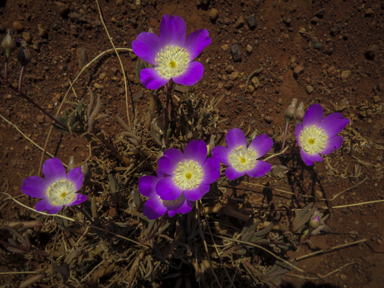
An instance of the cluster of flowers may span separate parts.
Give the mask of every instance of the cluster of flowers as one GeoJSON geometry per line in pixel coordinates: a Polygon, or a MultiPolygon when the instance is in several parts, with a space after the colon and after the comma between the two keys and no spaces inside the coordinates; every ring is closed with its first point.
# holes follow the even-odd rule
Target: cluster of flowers
{"type": "MultiPolygon", "coordinates": [[[[149,198],[145,204],[143,211],[148,219],[156,219],[167,213],[171,217],[178,213],[186,214],[194,207],[192,202],[200,200],[210,189],[210,185],[216,182],[220,176],[221,163],[227,166],[225,174],[228,179],[234,180],[246,175],[253,177],[262,177],[271,170],[271,165],[265,161],[259,160],[274,146],[271,138],[265,134],[257,136],[249,145],[243,132],[237,128],[232,128],[226,135],[226,147],[222,146],[215,147],[209,156],[206,145],[203,140],[193,140],[184,148],[184,153],[177,149],[173,148],[166,150],[158,162],[157,176],[147,175],[139,178],[139,190],[142,195],[149,198]]],[[[160,37],[152,33],[142,32],[132,44],[134,52],[141,58],[155,67],[143,69],[140,74],[143,85],[150,89],[157,89],[167,84],[171,79],[178,84],[189,85],[194,85],[202,78],[204,70],[202,65],[198,62],[192,62],[211,41],[208,31],[204,29],[192,32],[186,40],[186,28],[184,20],[177,16],[164,15],[160,25],[160,37]]],[[[43,171],[46,179],[34,176],[25,179],[21,191],[29,196],[44,199],[36,204],[36,210],[57,213],[64,206],[72,206],[85,201],[87,197],[76,192],[81,188],[84,179],[84,175],[79,168],[72,169],[67,176],[63,165],[56,157],[46,161],[43,167],[43,171]]],[[[323,109],[318,103],[309,107],[301,122],[297,124],[294,134],[299,147],[302,160],[307,165],[322,161],[320,154],[326,155],[341,147],[343,138],[337,134],[350,122],[339,113],[333,113],[323,118],[323,109]]]]}

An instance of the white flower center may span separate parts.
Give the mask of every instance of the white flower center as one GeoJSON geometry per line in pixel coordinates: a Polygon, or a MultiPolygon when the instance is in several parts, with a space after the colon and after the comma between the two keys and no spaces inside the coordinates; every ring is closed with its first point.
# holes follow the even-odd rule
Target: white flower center
{"type": "Polygon", "coordinates": [[[174,182],[176,186],[177,186],[183,190],[189,190],[196,187],[202,182],[203,178],[203,172],[202,168],[196,161],[192,160],[188,161],[186,160],[183,162],[179,162],[177,169],[173,172],[174,176],[172,179],[174,182]]]}
{"type": "Polygon", "coordinates": [[[59,180],[50,185],[47,191],[47,195],[53,205],[59,206],[66,205],[72,203],[76,195],[75,194],[75,190],[74,185],[72,182],[65,180],[59,180]]]}
{"type": "Polygon", "coordinates": [[[325,147],[327,142],[328,136],[325,134],[323,129],[319,128],[315,125],[312,126],[308,127],[307,127],[302,131],[300,135],[300,139],[301,145],[305,152],[312,155],[319,153],[323,151],[325,147]]]}
{"type": "Polygon", "coordinates": [[[242,172],[251,170],[255,165],[257,161],[257,155],[256,151],[250,148],[244,149],[243,146],[239,146],[231,151],[229,158],[229,161],[232,167],[236,170],[242,172]]]}
{"type": "Polygon", "coordinates": [[[161,49],[160,53],[158,53],[155,60],[158,65],[155,69],[159,74],[162,77],[167,79],[178,76],[183,73],[184,73],[188,65],[190,57],[185,48],[181,48],[177,46],[173,46],[169,47],[168,44],[165,48],[165,50],[161,49]]]}

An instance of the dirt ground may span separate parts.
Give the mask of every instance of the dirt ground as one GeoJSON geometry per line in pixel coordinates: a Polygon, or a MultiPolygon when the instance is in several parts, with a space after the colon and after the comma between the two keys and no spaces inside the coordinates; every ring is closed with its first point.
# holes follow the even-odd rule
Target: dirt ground
{"type": "MultiPolygon", "coordinates": [[[[205,130],[216,135],[221,142],[225,131],[234,127],[270,135],[275,141],[275,153],[280,150],[285,123],[283,113],[294,97],[307,106],[319,102],[327,113],[338,111],[351,120],[351,124],[342,132],[344,143],[341,148],[313,167],[306,167],[298,158],[286,155],[270,159],[271,165],[286,165],[290,171],[279,179],[271,175],[246,182],[272,187],[267,192],[256,186],[244,183],[237,188],[227,187],[228,198],[240,199],[235,208],[247,216],[255,210],[252,201],[293,207],[293,202],[302,207],[308,199],[303,195],[330,199],[346,189],[354,187],[331,201],[316,201],[315,205],[330,214],[327,224],[331,231],[312,238],[314,249],[304,246],[297,252],[290,252],[289,256],[294,258],[317,251],[365,239],[361,243],[319,254],[297,262],[298,268],[323,276],[342,267],[347,266],[320,280],[312,274],[292,271],[283,277],[282,287],[383,287],[384,249],[382,244],[384,227],[384,192],[383,179],[384,127],[383,110],[384,88],[384,59],[383,54],[384,2],[379,0],[370,1],[272,0],[205,1],[147,0],[136,1],[120,0],[99,0],[102,14],[115,47],[131,48],[131,43],[139,33],[151,29],[157,34],[163,14],[179,15],[186,21],[187,34],[205,27],[209,32],[212,42],[198,58],[205,68],[203,79],[193,89],[193,93],[206,100],[224,97],[218,105],[218,122],[205,130]],[[249,84],[248,91],[244,92],[247,78],[260,64],[264,68],[249,84]],[[240,47],[241,59],[235,62],[230,49],[235,43],[240,47]],[[379,202],[353,206],[348,205],[370,201],[379,202]],[[276,190],[290,191],[293,195],[276,190]]],[[[7,29],[12,29],[13,37],[27,40],[33,60],[27,67],[23,90],[51,114],[55,115],[70,84],[80,71],[77,49],[82,46],[88,50],[88,61],[112,47],[101,21],[96,2],[92,0],[55,1],[49,0],[1,0],[0,5],[0,38],[4,37],[7,29]]],[[[19,133],[6,119],[43,148],[52,122],[32,105],[8,88],[0,87],[0,94],[0,164],[0,189],[31,208],[37,202],[21,195],[20,187],[24,178],[38,173],[42,151],[19,133]]],[[[64,107],[83,98],[85,104],[89,103],[88,84],[102,99],[102,117],[97,120],[97,127],[105,132],[105,139],[115,140],[123,128],[112,119],[117,115],[127,122],[124,82],[119,61],[114,53],[107,53],[80,77],[69,94],[64,107]]],[[[136,55],[121,51],[120,56],[130,83],[128,90],[131,120],[133,119],[132,102],[137,114],[136,123],[144,123],[147,115],[150,92],[144,89],[135,76],[136,55]]],[[[46,150],[68,164],[70,156],[75,156],[78,164],[88,158],[87,138],[62,134],[53,129],[46,150]]],[[[37,270],[42,261],[39,254],[27,264],[22,255],[14,256],[1,245],[2,254],[0,261],[0,282],[3,287],[15,287],[10,283],[19,283],[29,275],[5,275],[11,271],[37,270]]],[[[1,223],[32,220],[37,215],[16,204],[4,195],[0,195],[0,213],[1,223]]],[[[108,197],[109,208],[103,208],[100,217],[117,222],[127,222],[115,203],[122,200],[118,197],[108,197]]],[[[102,174],[94,166],[95,181],[102,182],[125,165],[116,160],[108,162],[102,174]]],[[[20,67],[13,52],[9,66],[10,83],[17,85],[20,67]]],[[[51,242],[56,231],[34,240],[32,244],[42,250],[51,242]]],[[[135,170],[128,182],[128,190],[134,189],[141,172],[135,170]]],[[[290,124],[288,143],[293,147],[294,124],[290,124]]],[[[32,287],[50,287],[50,281],[44,281],[32,287]]],[[[108,275],[100,279],[104,286],[109,288],[108,275]]],[[[99,191],[92,191],[93,195],[99,195],[105,187],[100,184],[99,191]]],[[[145,157],[136,159],[135,166],[144,161],[145,157]]],[[[78,287],[96,287],[78,283],[78,287]]],[[[138,287],[149,287],[149,283],[138,287]]],[[[3,51],[0,59],[5,59],[3,51]]]]}

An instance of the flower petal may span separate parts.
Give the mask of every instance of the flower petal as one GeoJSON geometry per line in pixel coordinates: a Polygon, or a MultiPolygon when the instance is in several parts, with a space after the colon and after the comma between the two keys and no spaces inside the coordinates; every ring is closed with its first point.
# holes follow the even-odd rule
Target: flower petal
{"type": "Polygon", "coordinates": [[[234,128],[229,130],[226,136],[226,141],[227,147],[231,150],[240,146],[244,146],[242,147],[245,148],[247,147],[247,141],[243,131],[237,128],[234,128]]]}
{"type": "Polygon", "coordinates": [[[51,214],[55,214],[61,210],[63,206],[62,205],[60,206],[52,205],[48,199],[44,199],[40,201],[35,205],[35,209],[38,211],[45,212],[51,214]]]}
{"type": "Polygon", "coordinates": [[[301,148],[300,135],[303,130],[303,125],[301,123],[297,123],[295,128],[294,135],[298,144],[299,147],[301,148]]]}
{"type": "Polygon", "coordinates": [[[321,122],[323,118],[323,109],[321,105],[316,103],[316,104],[313,105],[309,107],[304,116],[303,121],[303,127],[310,126],[317,124],[321,122]]]}
{"type": "Polygon", "coordinates": [[[175,215],[179,213],[183,214],[187,214],[188,213],[192,210],[193,206],[193,205],[190,201],[186,200],[182,206],[180,208],[173,211],[168,211],[168,213],[169,217],[173,217],[175,215]]]}
{"type": "Polygon", "coordinates": [[[204,164],[202,167],[203,171],[203,179],[201,183],[204,184],[209,184],[213,183],[219,179],[220,175],[220,162],[215,158],[209,158],[204,164]]]}
{"type": "Polygon", "coordinates": [[[72,169],[68,174],[66,178],[71,182],[74,184],[75,190],[76,191],[80,190],[80,189],[82,186],[84,179],[84,174],[81,170],[81,167],[77,167],[77,168],[72,169]]]}
{"type": "Polygon", "coordinates": [[[165,151],[163,156],[158,160],[158,166],[161,171],[161,172],[165,173],[169,175],[173,175],[173,173],[176,169],[180,162],[182,162],[185,158],[184,154],[179,150],[175,148],[170,148],[165,151]]]}
{"type": "Polygon", "coordinates": [[[326,145],[323,151],[319,153],[326,155],[329,154],[335,150],[339,149],[341,146],[343,142],[343,137],[338,135],[337,135],[330,139],[329,138],[326,145]]]}
{"type": "Polygon", "coordinates": [[[140,58],[149,63],[156,66],[158,64],[155,60],[158,54],[164,46],[159,36],[153,33],[147,32],[141,32],[132,43],[132,49],[135,54],[140,58]]]}
{"type": "Polygon", "coordinates": [[[211,37],[210,39],[208,30],[204,29],[200,29],[191,33],[186,40],[184,48],[186,48],[187,51],[190,57],[190,61],[193,61],[204,49],[206,47],[211,44],[211,37]]]}
{"type": "Polygon", "coordinates": [[[246,174],[253,178],[256,177],[262,177],[268,173],[269,173],[271,169],[271,165],[268,163],[264,161],[258,160],[255,165],[251,170],[247,171],[246,170],[246,174]]]}
{"type": "Polygon", "coordinates": [[[211,151],[212,156],[225,165],[230,165],[229,158],[230,149],[226,148],[228,147],[221,146],[217,146],[211,151]]]}
{"type": "Polygon", "coordinates": [[[167,211],[167,210],[162,203],[163,202],[159,199],[160,198],[156,196],[147,200],[143,208],[143,213],[148,219],[153,220],[158,218],[165,214],[167,211]]]}
{"type": "Polygon", "coordinates": [[[230,166],[226,169],[225,173],[226,177],[231,180],[233,181],[245,175],[245,171],[240,172],[240,171],[235,170],[232,166],[230,166]]]}
{"type": "Polygon", "coordinates": [[[157,73],[156,68],[146,68],[140,71],[140,79],[144,86],[149,89],[154,90],[155,90],[166,84],[171,79],[167,79],[162,77],[157,73]]]}
{"type": "Polygon", "coordinates": [[[173,46],[177,46],[183,48],[185,44],[186,34],[186,25],[183,19],[176,15],[172,16],[168,15],[164,15],[161,21],[159,31],[161,41],[164,45],[173,46]]]}
{"type": "Polygon", "coordinates": [[[307,153],[302,149],[301,148],[300,153],[301,157],[304,163],[308,166],[314,165],[313,161],[314,162],[322,162],[322,157],[318,154],[316,154],[312,155],[307,153]]]}
{"type": "Polygon", "coordinates": [[[273,145],[273,141],[267,134],[263,134],[254,138],[249,147],[250,148],[256,151],[257,155],[257,158],[259,158],[263,156],[268,152],[270,151],[273,145]]]}
{"type": "Polygon", "coordinates": [[[54,157],[53,158],[46,160],[44,164],[43,165],[42,170],[45,177],[49,182],[54,182],[58,180],[61,180],[66,179],[66,172],[64,167],[62,163],[58,158],[54,157]]]}
{"type": "Polygon", "coordinates": [[[331,138],[336,135],[349,124],[350,120],[346,118],[345,119],[341,113],[332,113],[327,116],[323,119],[321,123],[318,124],[318,127],[324,129],[325,134],[330,138],[331,138]]]}
{"type": "Polygon", "coordinates": [[[50,182],[43,178],[36,176],[32,176],[23,180],[23,184],[21,188],[22,193],[34,198],[43,198],[47,197],[47,190],[49,186],[50,182]]]}
{"type": "Polygon", "coordinates": [[[78,205],[87,200],[87,196],[79,193],[76,193],[76,196],[73,202],[69,204],[68,204],[64,206],[69,206],[67,207],[78,205]]]}
{"type": "Polygon", "coordinates": [[[204,72],[204,68],[202,64],[199,62],[196,61],[189,63],[188,68],[180,75],[172,78],[175,83],[182,85],[191,86],[195,85],[198,81],[200,81],[203,76],[204,72]]]}
{"type": "Polygon", "coordinates": [[[184,154],[186,160],[193,160],[195,161],[202,166],[204,163],[207,157],[207,147],[204,141],[202,140],[193,140],[185,147],[184,154]]]}
{"type": "Polygon", "coordinates": [[[190,201],[196,201],[202,198],[205,194],[209,192],[210,186],[209,184],[200,184],[199,186],[194,188],[190,190],[185,190],[184,193],[186,199],[190,201]]]}
{"type": "Polygon", "coordinates": [[[165,177],[158,182],[155,189],[156,189],[156,194],[160,196],[162,200],[168,200],[170,201],[175,200],[180,197],[183,192],[184,191],[173,183],[172,177],[165,177]]]}
{"type": "Polygon", "coordinates": [[[160,178],[151,175],[147,175],[140,178],[139,179],[139,191],[143,196],[148,197],[153,197],[157,196],[155,189],[156,185],[160,179],[160,178]]]}

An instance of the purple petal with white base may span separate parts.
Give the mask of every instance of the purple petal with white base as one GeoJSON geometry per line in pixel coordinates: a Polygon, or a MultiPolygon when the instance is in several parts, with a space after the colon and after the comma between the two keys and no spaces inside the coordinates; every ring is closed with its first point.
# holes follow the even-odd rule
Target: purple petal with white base
{"type": "Polygon", "coordinates": [[[212,151],[211,153],[213,157],[217,159],[217,160],[225,165],[230,165],[229,158],[230,149],[226,148],[228,147],[220,146],[216,146],[212,151]]]}
{"type": "Polygon", "coordinates": [[[62,163],[59,159],[54,157],[54,158],[46,160],[44,164],[43,165],[42,170],[45,177],[48,181],[53,181],[62,180],[66,178],[66,172],[64,167],[62,163]]]}
{"type": "Polygon", "coordinates": [[[181,85],[192,86],[202,79],[204,72],[204,68],[202,64],[199,62],[196,61],[189,63],[188,67],[184,72],[184,73],[178,76],[176,76],[172,78],[174,82],[181,85]]]}
{"type": "Polygon", "coordinates": [[[158,182],[155,189],[156,189],[156,193],[160,196],[162,200],[172,201],[178,199],[176,198],[180,197],[183,192],[184,191],[173,183],[172,177],[165,177],[158,182]]]}
{"type": "Polygon", "coordinates": [[[155,90],[166,84],[171,79],[168,79],[161,77],[155,69],[156,68],[146,68],[140,71],[140,79],[144,86],[149,89],[155,90]]]}
{"type": "Polygon", "coordinates": [[[86,201],[87,197],[87,196],[84,195],[79,193],[76,193],[75,199],[74,199],[72,203],[68,204],[65,205],[68,206],[73,206],[78,205],[85,201],[86,201]]]}
{"type": "Polygon", "coordinates": [[[186,26],[184,20],[180,17],[176,15],[172,16],[168,15],[164,15],[160,24],[159,32],[161,41],[166,45],[184,47],[185,43],[186,35],[186,26]]]}
{"type": "Polygon", "coordinates": [[[22,193],[34,198],[42,198],[46,197],[48,186],[49,188],[50,182],[43,178],[36,176],[32,176],[23,180],[23,184],[21,188],[22,193]]]}
{"type": "Polygon", "coordinates": [[[247,142],[246,138],[244,134],[241,129],[236,128],[234,128],[229,130],[226,136],[226,141],[227,147],[231,150],[240,146],[247,147],[247,142]]]}
{"type": "Polygon", "coordinates": [[[209,32],[205,29],[202,29],[195,31],[190,34],[187,39],[184,46],[187,50],[191,61],[195,59],[207,46],[211,44],[211,38],[209,38],[209,32]]]}
{"type": "Polygon", "coordinates": [[[310,126],[317,124],[321,122],[323,118],[323,110],[322,106],[318,104],[313,104],[315,105],[310,106],[304,116],[303,121],[303,127],[310,126]]]}
{"type": "Polygon", "coordinates": [[[321,154],[327,155],[336,150],[340,148],[343,142],[343,137],[338,135],[328,140],[327,144],[323,151],[322,150],[321,154]]]}
{"type": "Polygon", "coordinates": [[[191,202],[187,200],[185,200],[184,204],[178,209],[172,211],[168,211],[168,215],[171,217],[179,213],[183,214],[187,214],[188,213],[192,210],[193,206],[191,202]]]}
{"type": "Polygon", "coordinates": [[[77,168],[72,169],[68,174],[66,178],[74,184],[75,188],[76,191],[80,190],[81,186],[82,188],[83,182],[85,177],[81,170],[81,167],[77,167],[77,168]]]}
{"type": "Polygon", "coordinates": [[[271,169],[271,165],[268,163],[264,161],[258,160],[255,165],[253,169],[246,171],[246,174],[251,177],[262,177],[268,173],[269,173],[271,169]]]}
{"type": "Polygon", "coordinates": [[[193,160],[197,162],[198,164],[203,165],[207,157],[207,147],[203,140],[192,140],[185,148],[184,153],[184,157],[187,161],[189,160],[193,160]]]}
{"type": "Polygon", "coordinates": [[[231,166],[230,166],[226,169],[225,173],[226,177],[231,180],[233,181],[245,175],[246,174],[245,171],[241,171],[241,172],[236,170],[231,166]]]}
{"type": "Polygon", "coordinates": [[[196,201],[202,198],[205,194],[209,192],[210,186],[209,184],[200,184],[199,186],[190,190],[185,190],[184,193],[186,199],[190,201],[196,201]]]}
{"type": "Polygon", "coordinates": [[[257,158],[259,158],[263,156],[268,152],[270,151],[273,145],[273,140],[267,135],[265,133],[254,138],[249,147],[250,148],[256,151],[257,155],[257,158]]]}
{"type": "Polygon", "coordinates": [[[38,211],[45,212],[51,214],[55,214],[61,210],[63,206],[60,206],[52,205],[48,199],[42,199],[44,200],[40,200],[35,206],[35,209],[38,211]]]}
{"type": "Polygon", "coordinates": [[[182,162],[185,158],[184,154],[179,150],[174,148],[170,148],[172,149],[167,149],[164,153],[164,154],[158,161],[158,166],[161,171],[171,176],[178,166],[180,162],[182,162]]]}
{"type": "Polygon", "coordinates": [[[350,120],[346,118],[343,117],[341,113],[332,113],[324,118],[317,126],[323,129],[328,137],[331,138],[338,134],[339,133],[349,124],[350,120]]]}
{"type": "Polygon", "coordinates": [[[215,158],[208,158],[202,167],[203,171],[203,175],[204,175],[203,179],[201,183],[204,184],[210,184],[215,182],[220,176],[220,162],[215,158]]]}
{"type": "Polygon", "coordinates": [[[143,208],[143,213],[148,219],[153,220],[158,218],[165,214],[167,211],[166,206],[165,208],[162,202],[159,198],[158,195],[147,200],[143,208]]]}
{"type": "Polygon", "coordinates": [[[302,149],[301,148],[300,153],[301,157],[304,163],[308,166],[310,166],[314,164],[313,162],[322,162],[322,159],[320,155],[319,154],[315,154],[313,155],[309,154],[302,149]]]}
{"type": "Polygon", "coordinates": [[[137,37],[132,43],[132,49],[135,54],[140,58],[149,63],[153,65],[157,64],[155,60],[159,52],[163,47],[164,46],[159,36],[153,33],[147,32],[141,32],[137,37]]]}

